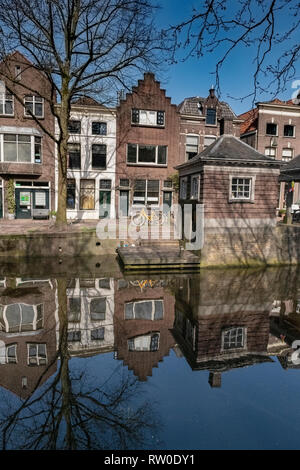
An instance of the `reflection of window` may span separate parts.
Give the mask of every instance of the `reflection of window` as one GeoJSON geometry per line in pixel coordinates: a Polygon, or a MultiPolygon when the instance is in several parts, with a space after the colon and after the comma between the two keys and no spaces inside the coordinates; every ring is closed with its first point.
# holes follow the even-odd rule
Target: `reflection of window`
{"type": "Polygon", "coordinates": [[[167,165],[167,146],[150,145],[132,144],[127,144],[127,163],[147,164],[156,165],[167,165]]]}
{"type": "Polygon", "coordinates": [[[81,341],[81,331],[79,330],[70,330],[72,331],[68,331],[67,340],[69,342],[74,342],[81,341]]]}
{"type": "Polygon", "coordinates": [[[206,124],[211,125],[215,125],[216,123],[216,109],[212,108],[208,108],[206,114],[206,124]]]}
{"type": "Polygon", "coordinates": [[[244,348],[245,344],[245,328],[243,327],[232,327],[234,328],[229,328],[223,331],[222,334],[222,349],[225,350],[244,348]]]}
{"type": "Polygon", "coordinates": [[[6,349],[6,353],[5,362],[8,363],[17,363],[17,345],[15,344],[11,344],[13,345],[7,345],[5,349],[6,349]]]}
{"type": "Polygon", "coordinates": [[[95,135],[107,135],[107,123],[103,122],[92,122],[92,134],[95,135]]]}
{"type": "Polygon", "coordinates": [[[104,144],[96,144],[92,145],[92,169],[106,169],[106,145],[104,144]]]}
{"type": "Polygon", "coordinates": [[[138,336],[134,338],[129,339],[128,342],[128,350],[131,351],[149,351],[153,352],[158,350],[159,348],[159,337],[160,337],[159,333],[153,333],[151,334],[138,336]]]}
{"type": "Polygon", "coordinates": [[[155,320],[159,320],[163,319],[164,313],[164,307],[163,300],[142,300],[144,301],[129,302],[125,304],[125,319],[134,319],[155,320]]]}
{"type": "Polygon", "coordinates": [[[36,96],[26,96],[24,99],[25,116],[30,116],[34,115],[36,117],[40,117],[40,118],[44,117],[44,100],[42,97],[36,96]]]}
{"type": "Polygon", "coordinates": [[[101,289],[105,289],[109,290],[110,288],[110,278],[102,278],[104,279],[99,279],[98,284],[99,288],[101,289]]]}
{"type": "Polygon", "coordinates": [[[46,365],[47,363],[47,353],[46,344],[28,344],[28,364],[32,366],[37,365],[46,365]]]}
{"type": "Polygon", "coordinates": [[[68,321],[71,322],[80,322],[81,312],[81,298],[79,297],[70,297],[72,298],[68,298],[68,321]]]}
{"type": "Polygon", "coordinates": [[[94,288],[95,286],[95,279],[91,278],[92,279],[86,278],[84,279],[80,279],[79,282],[80,288],[94,288]]]}
{"type": "Polygon", "coordinates": [[[95,206],[95,180],[86,179],[88,180],[81,179],[80,182],[80,210],[93,210],[95,206]]]}
{"type": "Polygon", "coordinates": [[[105,329],[103,326],[102,328],[98,328],[91,331],[91,340],[104,340],[104,333],[105,329]]]}
{"type": "Polygon", "coordinates": [[[30,331],[34,331],[43,328],[43,305],[41,304],[36,306],[32,305],[23,304],[19,304],[11,304],[7,306],[0,306],[0,328],[8,333],[30,331]]]}
{"type": "Polygon", "coordinates": [[[186,135],[186,160],[188,160],[192,158],[197,155],[198,151],[199,138],[198,136],[190,135],[186,135]]]}
{"type": "Polygon", "coordinates": [[[90,303],[90,317],[92,321],[101,321],[105,320],[106,316],[106,297],[100,297],[98,298],[93,298],[90,303]]]}

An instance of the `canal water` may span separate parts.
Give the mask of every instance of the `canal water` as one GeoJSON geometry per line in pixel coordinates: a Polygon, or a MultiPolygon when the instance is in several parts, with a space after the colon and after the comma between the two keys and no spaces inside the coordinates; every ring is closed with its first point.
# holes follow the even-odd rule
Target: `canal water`
{"type": "Polygon", "coordinates": [[[35,266],[12,265],[1,269],[0,288],[0,449],[160,449],[185,450],[206,449],[298,449],[300,425],[300,362],[297,349],[297,339],[300,346],[300,270],[294,267],[259,270],[202,270],[200,274],[137,274],[125,275],[119,270],[110,271],[110,263],[98,263],[92,268],[77,260],[77,265],[35,266]]]}

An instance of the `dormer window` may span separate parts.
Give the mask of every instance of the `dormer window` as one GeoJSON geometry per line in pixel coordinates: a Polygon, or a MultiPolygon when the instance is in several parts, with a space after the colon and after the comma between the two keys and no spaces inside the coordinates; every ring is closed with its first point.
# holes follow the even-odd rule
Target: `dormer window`
{"type": "Polygon", "coordinates": [[[208,108],[206,114],[206,124],[209,125],[216,125],[216,109],[214,108],[208,108]]]}

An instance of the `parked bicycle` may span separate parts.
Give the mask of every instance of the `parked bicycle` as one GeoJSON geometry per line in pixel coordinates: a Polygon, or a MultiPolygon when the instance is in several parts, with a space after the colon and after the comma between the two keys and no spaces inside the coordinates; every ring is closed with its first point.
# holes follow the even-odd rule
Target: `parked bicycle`
{"type": "Polygon", "coordinates": [[[168,219],[167,214],[165,214],[158,210],[153,210],[152,208],[148,214],[147,210],[143,207],[140,211],[141,212],[136,212],[132,217],[132,221],[134,225],[139,226],[140,226],[144,225],[147,220],[149,222],[147,223],[161,225],[167,221],[168,219]]]}

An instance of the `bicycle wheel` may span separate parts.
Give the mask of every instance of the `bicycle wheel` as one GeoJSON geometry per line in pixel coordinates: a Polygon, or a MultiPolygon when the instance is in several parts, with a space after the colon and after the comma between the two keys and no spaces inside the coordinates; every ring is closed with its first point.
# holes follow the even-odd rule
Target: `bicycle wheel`
{"type": "Polygon", "coordinates": [[[140,226],[144,225],[145,221],[145,217],[142,215],[138,213],[137,213],[133,215],[131,219],[134,225],[136,226],[140,226]]]}

